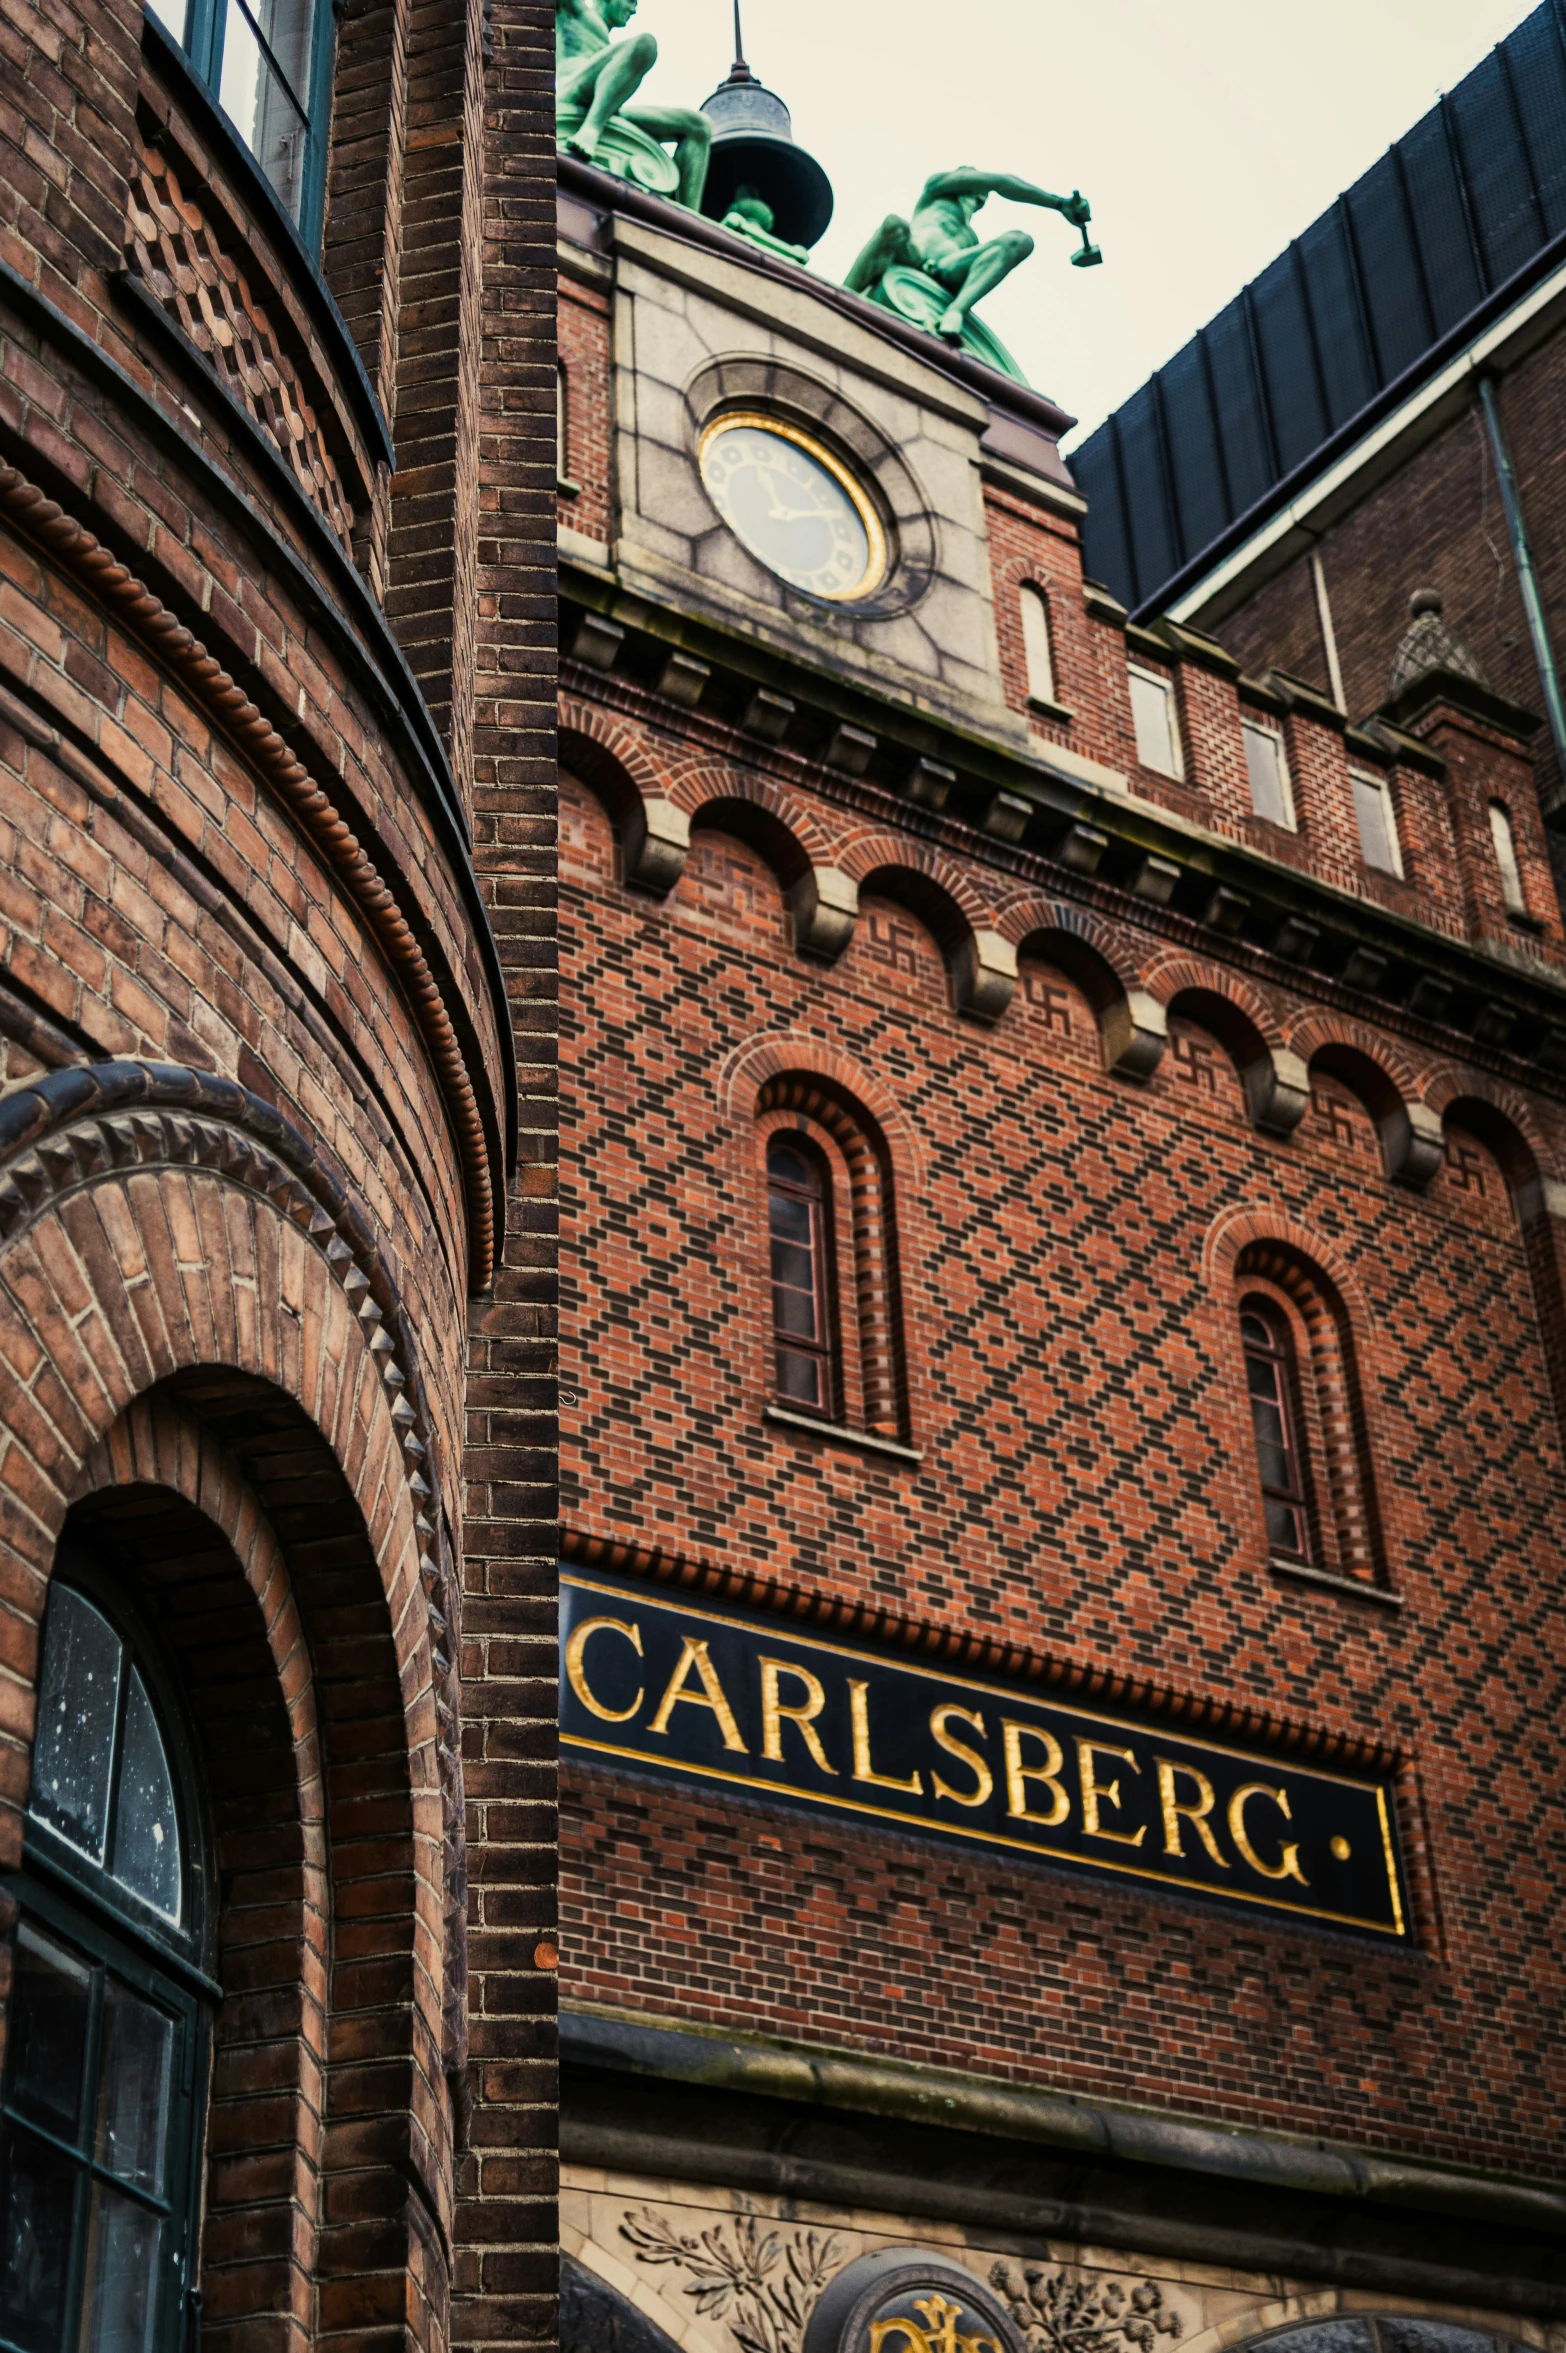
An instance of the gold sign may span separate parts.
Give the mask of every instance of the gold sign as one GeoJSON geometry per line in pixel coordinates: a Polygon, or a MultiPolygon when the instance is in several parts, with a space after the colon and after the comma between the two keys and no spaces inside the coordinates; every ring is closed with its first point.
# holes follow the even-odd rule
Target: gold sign
{"type": "Polygon", "coordinates": [[[717,1781],[794,1806],[842,1814],[1249,1907],[1260,1907],[1386,1940],[1407,1937],[1407,1913],[1388,1784],[1374,1777],[1331,1772],[1193,1737],[1158,1721],[1105,1713],[789,1631],[783,1621],[702,1610],[631,1585],[569,1572],[562,1574],[561,1728],[565,1748],[680,1777],[717,1781]]]}

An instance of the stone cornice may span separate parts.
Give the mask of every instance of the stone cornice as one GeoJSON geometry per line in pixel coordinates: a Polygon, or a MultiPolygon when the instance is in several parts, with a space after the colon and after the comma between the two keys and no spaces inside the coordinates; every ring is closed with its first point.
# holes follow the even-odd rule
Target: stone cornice
{"type": "Polygon", "coordinates": [[[866,803],[919,837],[961,832],[961,853],[1038,879],[1059,894],[1109,902],[1140,924],[1278,980],[1553,1093],[1566,1092],[1566,976],[1541,963],[1499,956],[1332,885],[1140,798],[1072,773],[1040,738],[1025,751],[926,710],[886,699],[775,647],[618,587],[609,574],[562,562],[562,643],[569,648],[582,615],[594,615],[614,632],[611,676],[601,658],[576,672],[578,690],[647,715],[732,757],[737,732],[744,757],[768,768],[778,761],[813,790],[866,803]],[[787,697],[793,708],[786,751],[744,737],[741,714],[757,687],[787,697]],[[898,780],[921,758],[939,763],[956,777],[941,820],[898,796],[898,780]],[[828,765],[831,738],[843,723],[877,738],[876,770],[856,785],[828,765]],[[695,659],[711,674],[698,711],[662,701],[656,687],[671,652],[695,659]],[[1028,805],[1021,840],[998,842],[984,831],[984,817],[999,790],[1028,805]],[[1136,879],[1150,855],[1173,863],[1180,875],[1167,905],[1154,905],[1136,894],[1136,879]],[[1090,834],[1092,855],[1085,867],[1078,848],[1090,834]]]}

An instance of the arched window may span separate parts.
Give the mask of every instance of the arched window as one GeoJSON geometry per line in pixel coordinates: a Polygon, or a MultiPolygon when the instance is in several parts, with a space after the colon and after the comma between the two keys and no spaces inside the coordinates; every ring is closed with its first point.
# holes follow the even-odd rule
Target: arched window
{"type": "Polygon", "coordinates": [[[1051,633],[1047,599],[1043,591],[1033,583],[1024,583],[1020,592],[1028,696],[1035,701],[1052,704],[1057,702],[1051,633]]]}
{"type": "Polygon", "coordinates": [[[0,2083],[0,2343],[27,2353],[178,2353],[187,2340],[210,2006],[218,1991],[203,1971],[208,1910],[202,1829],[187,1748],[168,1681],[150,1644],[92,1563],[72,1563],[55,1574],[45,1619],[23,1869],[5,1883],[18,1908],[4,2075],[0,2083]]]}
{"type": "Polygon", "coordinates": [[[195,73],[209,86],[282,205],[314,251],[320,241],[330,107],[334,9],[324,0],[146,0],[147,8],[183,48],[195,73]]]}
{"type": "Polygon", "coordinates": [[[1297,1367],[1292,1336],[1286,1317],[1274,1304],[1256,1295],[1242,1301],[1240,1323],[1257,1460],[1270,1550],[1293,1560],[1310,1561],[1309,1503],[1297,1367]]]}
{"type": "Polygon", "coordinates": [[[1489,814],[1492,842],[1502,884],[1504,902],[1509,912],[1520,914],[1527,913],[1527,904],[1516,854],[1513,830],[1508,813],[1499,803],[1490,803],[1489,814]]]}
{"type": "Polygon", "coordinates": [[[780,1399],[831,1418],[837,1411],[830,1295],[830,1257],[828,1199],[825,1174],[815,1153],[799,1137],[775,1135],[768,1146],[769,1244],[776,1391],[780,1399]]]}

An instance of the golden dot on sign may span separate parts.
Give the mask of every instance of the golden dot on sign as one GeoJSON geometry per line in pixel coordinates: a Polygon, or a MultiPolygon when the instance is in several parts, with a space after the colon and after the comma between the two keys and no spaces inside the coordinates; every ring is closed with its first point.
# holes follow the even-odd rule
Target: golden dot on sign
{"type": "Polygon", "coordinates": [[[1351,1848],[1348,1840],[1340,1834],[1334,1836],[1330,1842],[1330,1850],[1335,1859],[1343,1863],[1350,1858],[1351,1848]]]}

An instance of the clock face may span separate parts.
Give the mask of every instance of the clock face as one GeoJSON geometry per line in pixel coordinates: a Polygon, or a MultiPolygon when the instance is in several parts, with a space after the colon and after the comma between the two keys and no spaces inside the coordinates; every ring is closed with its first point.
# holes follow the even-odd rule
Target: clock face
{"type": "Polygon", "coordinates": [[[832,602],[866,595],[880,584],[886,568],[885,537],[873,507],[845,468],[824,449],[778,419],[731,413],[715,421],[701,438],[700,465],[704,483],[723,520],[754,556],[791,586],[832,602]]]}

